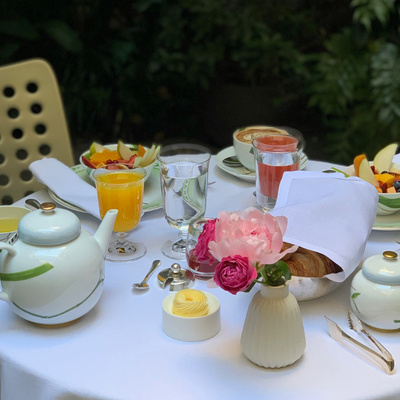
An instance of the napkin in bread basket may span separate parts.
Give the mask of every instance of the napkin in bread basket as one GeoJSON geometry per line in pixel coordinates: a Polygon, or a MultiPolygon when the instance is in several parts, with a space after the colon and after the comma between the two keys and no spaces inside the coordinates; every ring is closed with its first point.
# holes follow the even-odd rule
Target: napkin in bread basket
{"type": "Polygon", "coordinates": [[[275,216],[281,215],[288,217],[288,225],[284,237],[285,241],[325,255],[341,267],[343,272],[326,275],[331,281],[342,282],[355,270],[361,261],[367,241],[375,220],[378,194],[373,186],[357,177],[346,177],[340,173],[328,173],[309,171],[297,171],[293,172],[285,172],[281,181],[276,206],[270,213],[275,216]]]}
{"type": "Polygon", "coordinates": [[[45,185],[49,188],[59,197],[64,200],[81,208],[96,217],[100,219],[99,209],[96,189],[91,185],[82,179],[70,168],[55,158],[43,158],[43,159],[35,161],[30,164],[29,168],[37,180],[45,185]]]}

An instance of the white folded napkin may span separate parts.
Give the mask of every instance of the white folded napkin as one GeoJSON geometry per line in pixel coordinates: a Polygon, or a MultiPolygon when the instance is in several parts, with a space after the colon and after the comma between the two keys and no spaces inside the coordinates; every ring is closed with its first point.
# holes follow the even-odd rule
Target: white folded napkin
{"type": "Polygon", "coordinates": [[[358,266],[364,253],[367,240],[375,221],[378,198],[378,193],[373,186],[357,177],[346,177],[340,173],[331,173],[300,171],[285,172],[280,185],[276,206],[270,213],[275,216],[282,215],[288,217],[288,225],[284,237],[285,241],[323,254],[339,265],[343,269],[343,273],[326,275],[332,280],[340,282],[346,279],[358,266]]]}
{"type": "Polygon", "coordinates": [[[63,200],[79,207],[96,217],[100,219],[99,209],[96,189],[91,185],[82,179],[70,168],[58,160],[53,158],[44,158],[40,160],[32,162],[29,167],[36,179],[48,187],[59,197],[63,200]]]}

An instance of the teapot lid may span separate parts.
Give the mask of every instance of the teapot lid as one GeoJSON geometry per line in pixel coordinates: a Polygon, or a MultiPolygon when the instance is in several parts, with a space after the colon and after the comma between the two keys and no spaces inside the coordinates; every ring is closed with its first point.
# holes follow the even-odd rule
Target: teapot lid
{"type": "Polygon", "coordinates": [[[393,251],[385,251],[381,254],[375,255],[370,257],[366,259],[362,267],[362,273],[367,279],[376,283],[382,284],[395,285],[400,284],[400,260],[397,253],[393,251]]]}
{"type": "Polygon", "coordinates": [[[33,211],[24,216],[20,221],[18,225],[18,234],[22,241],[30,244],[39,245],[58,245],[75,239],[81,233],[81,228],[79,219],[76,215],[69,211],[61,209],[56,209],[56,205],[51,202],[41,203],[39,210],[33,211]]]}

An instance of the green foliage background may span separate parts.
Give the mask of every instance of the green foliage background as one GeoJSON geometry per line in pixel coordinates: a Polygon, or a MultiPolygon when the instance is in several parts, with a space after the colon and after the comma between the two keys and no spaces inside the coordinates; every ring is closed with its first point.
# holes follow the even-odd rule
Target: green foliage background
{"type": "MultiPolygon", "coordinates": [[[[231,144],[231,127],[220,126],[215,132],[205,122],[211,113],[216,119],[222,112],[216,107],[211,110],[207,106],[221,87],[244,86],[251,88],[269,88],[268,105],[261,100],[262,119],[253,122],[297,127],[307,139],[306,151],[311,157],[349,164],[357,153],[366,152],[369,157],[386,144],[399,140],[400,108],[399,0],[354,0],[350,2],[299,0],[265,1],[253,0],[117,0],[113,2],[81,0],[63,1],[38,0],[34,2],[0,0],[0,65],[35,57],[45,58],[53,65],[61,87],[72,139],[75,146],[95,140],[107,143],[119,139],[146,144],[174,140],[205,140],[216,149],[231,144]]],[[[251,112],[251,100],[243,99],[251,112]]]]}

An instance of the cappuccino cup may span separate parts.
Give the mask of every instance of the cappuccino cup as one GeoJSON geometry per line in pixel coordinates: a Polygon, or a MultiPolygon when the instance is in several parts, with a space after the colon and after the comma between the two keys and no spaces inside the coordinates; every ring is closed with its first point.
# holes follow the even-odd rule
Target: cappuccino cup
{"type": "Polygon", "coordinates": [[[289,135],[288,131],[280,128],[268,126],[250,126],[248,127],[240,128],[236,130],[233,134],[234,150],[235,148],[236,155],[239,160],[245,167],[251,171],[255,171],[254,151],[253,150],[252,140],[256,137],[260,135],[271,134],[289,135]]]}

